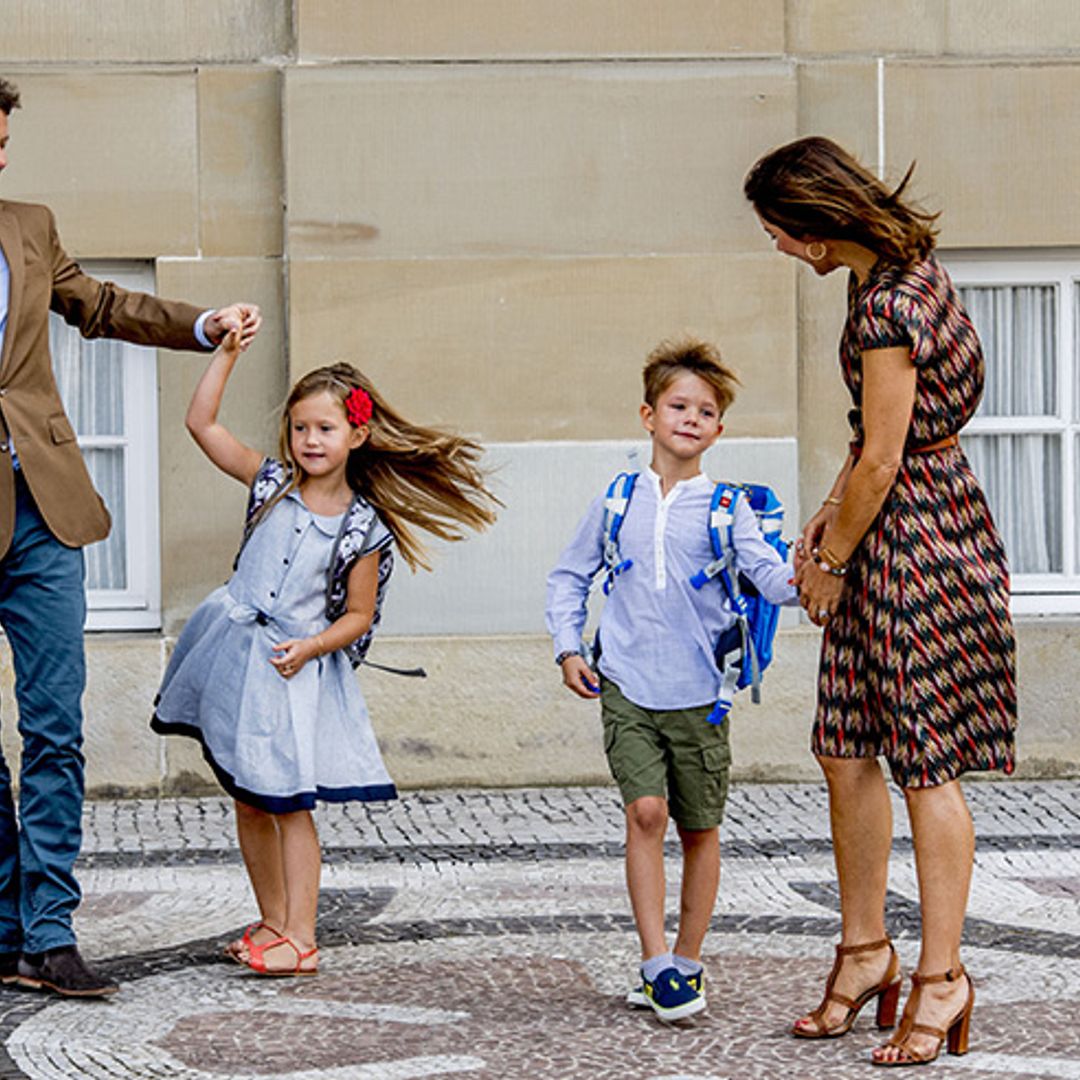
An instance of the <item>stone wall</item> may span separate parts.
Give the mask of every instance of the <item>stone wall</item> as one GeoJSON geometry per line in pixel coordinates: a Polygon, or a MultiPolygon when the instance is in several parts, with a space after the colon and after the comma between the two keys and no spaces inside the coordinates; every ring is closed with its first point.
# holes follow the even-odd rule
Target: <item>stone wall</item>
{"type": "MultiPolygon", "coordinates": [[[[917,158],[916,194],[941,211],[944,248],[1023,249],[1080,245],[1074,105],[1080,85],[1080,6],[1065,0],[672,0],[664,5],[640,0],[212,0],[79,0],[63,5],[0,0],[0,70],[23,90],[0,195],[50,203],[68,249],[81,258],[154,259],[159,292],[210,304],[245,296],[262,304],[267,324],[229,388],[224,418],[246,441],[272,448],[278,402],[299,373],[339,357],[358,362],[407,415],[460,427],[499,447],[506,518],[474,552],[441,550],[434,575],[397,585],[380,650],[419,658],[433,670],[425,685],[370,674],[363,680],[395,771],[404,783],[589,781],[604,774],[589,712],[561,696],[542,635],[542,610],[520,581],[539,582],[594,480],[619,467],[627,444],[638,438],[639,365],[658,340],[688,331],[716,339],[745,384],[728,418],[719,466],[780,473],[791,522],[821,498],[843,455],[846,407],[834,360],[844,282],[819,281],[773,253],[741,195],[741,177],[760,152],[803,133],[827,133],[894,178],[917,158]]],[[[199,599],[227,575],[245,495],[202,460],[180,422],[202,362],[197,357],[159,357],[163,634],[92,636],[88,720],[92,786],[170,791],[203,774],[195,758],[147,739],[142,727],[167,648],[199,599]]],[[[805,749],[816,649],[811,629],[788,628],[766,706],[739,716],[740,761],[748,776],[812,776],[805,749]]],[[[1076,770],[1077,706],[1059,684],[1076,644],[1075,622],[1037,619],[1021,626],[1026,767],[1039,772],[1076,770]]]]}

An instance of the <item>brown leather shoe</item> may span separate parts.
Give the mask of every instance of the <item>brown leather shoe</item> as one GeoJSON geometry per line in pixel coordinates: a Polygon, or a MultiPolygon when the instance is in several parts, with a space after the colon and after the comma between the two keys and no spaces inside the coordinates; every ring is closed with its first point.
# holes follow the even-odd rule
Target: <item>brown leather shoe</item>
{"type": "Polygon", "coordinates": [[[84,962],[76,946],[67,945],[36,954],[24,953],[18,962],[17,975],[17,985],[26,989],[51,992],[68,997],[102,997],[118,992],[118,984],[92,971],[84,962]]]}
{"type": "Polygon", "coordinates": [[[0,984],[6,985],[15,983],[18,974],[17,967],[20,956],[19,952],[0,952],[0,984]]]}

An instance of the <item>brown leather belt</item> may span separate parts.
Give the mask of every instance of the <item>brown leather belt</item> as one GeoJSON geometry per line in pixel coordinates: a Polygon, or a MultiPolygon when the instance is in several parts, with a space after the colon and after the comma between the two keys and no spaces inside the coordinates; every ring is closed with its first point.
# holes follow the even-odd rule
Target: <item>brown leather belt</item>
{"type": "MultiPolygon", "coordinates": [[[[920,454],[931,453],[959,446],[959,435],[955,433],[931,443],[905,448],[905,454],[920,454]]],[[[851,454],[856,457],[860,456],[863,449],[862,444],[853,443],[848,446],[851,454]]]]}

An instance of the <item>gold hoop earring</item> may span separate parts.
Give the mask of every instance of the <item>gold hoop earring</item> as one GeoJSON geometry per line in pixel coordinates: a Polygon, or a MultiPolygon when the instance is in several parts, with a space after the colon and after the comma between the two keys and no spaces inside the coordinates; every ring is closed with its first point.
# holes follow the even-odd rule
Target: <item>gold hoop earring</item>
{"type": "Polygon", "coordinates": [[[805,251],[807,258],[814,262],[820,261],[827,255],[827,248],[823,242],[817,241],[806,244],[805,251]]]}

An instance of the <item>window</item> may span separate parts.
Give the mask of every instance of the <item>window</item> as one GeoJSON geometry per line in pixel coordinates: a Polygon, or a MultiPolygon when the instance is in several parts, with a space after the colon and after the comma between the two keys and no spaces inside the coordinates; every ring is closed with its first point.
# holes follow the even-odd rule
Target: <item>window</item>
{"type": "Polygon", "coordinates": [[[1069,256],[981,258],[958,256],[948,258],[950,272],[983,343],[987,364],[986,391],[975,418],[965,430],[962,441],[974,469],[983,484],[1007,548],[1013,580],[1014,610],[1020,613],[1080,612],[1080,546],[1076,540],[1080,509],[1080,256],[1072,252],[1069,256]]]}
{"type": "MultiPolygon", "coordinates": [[[[93,481],[114,519],[110,537],[86,548],[88,629],[151,629],[160,627],[157,393],[157,374],[155,350],[111,340],[86,341],[57,315],[50,315],[50,343],[56,381],[93,481]]],[[[149,265],[86,263],[85,272],[138,291],[154,291],[153,270],[149,265]]]]}

